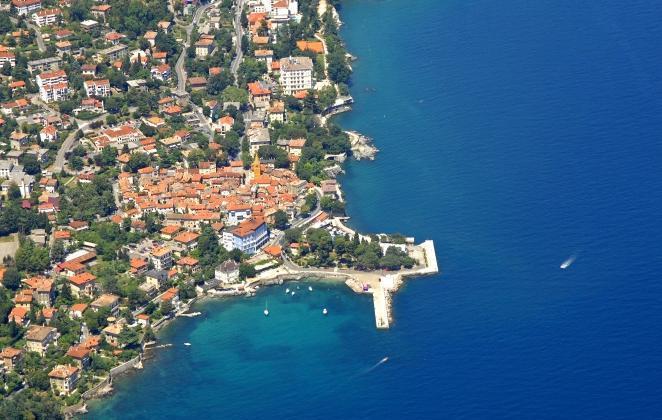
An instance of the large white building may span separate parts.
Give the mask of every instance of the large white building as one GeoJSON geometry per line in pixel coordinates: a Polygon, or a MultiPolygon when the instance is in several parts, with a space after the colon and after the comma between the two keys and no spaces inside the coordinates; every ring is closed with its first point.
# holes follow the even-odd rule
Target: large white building
{"type": "Polygon", "coordinates": [[[311,89],[313,86],[313,81],[312,77],[313,71],[313,61],[308,57],[288,57],[280,60],[280,81],[283,91],[287,95],[291,95],[299,91],[311,89]]]}
{"type": "Polygon", "coordinates": [[[84,86],[86,93],[88,97],[105,97],[110,95],[110,84],[108,79],[102,79],[98,80],[87,80],[84,82],[84,86]]]}
{"type": "Polygon", "coordinates": [[[239,226],[231,230],[223,232],[222,243],[224,247],[229,251],[236,249],[248,254],[253,254],[259,250],[269,239],[269,232],[266,223],[261,219],[250,219],[239,224],[239,226]]]}
{"type": "Polygon", "coordinates": [[[26,16],[35,11],[41,9],[41,0],[12,0],[12,4],[16,10],[16,14],[20,16],[22,15],[26,16]]]}
{"type": "Polygon", "coordinates": [[[35,77],[38,85],[41,99],[45,102],[52,102],[66,99],[69,93],[68,80],[67,76],[64,70],[55,70],[53,71],[45,72],[35,77]]]}
{"type": "Polygon", "coordinates": [[[12,52],[4,51],[6,52],[0,52],[0,69],[3,65],[4,66],[5,61],[9,63],[11,67],[15,67],[15,54],[12,52]]]}
{"type": "Polygon", "coordinates": [[[52,25],[58,22],[62,14],[59,9],[44,9],[36,12],[32,14],[32,19],[35,24],[40,27],[45,26],[52,25]]]}

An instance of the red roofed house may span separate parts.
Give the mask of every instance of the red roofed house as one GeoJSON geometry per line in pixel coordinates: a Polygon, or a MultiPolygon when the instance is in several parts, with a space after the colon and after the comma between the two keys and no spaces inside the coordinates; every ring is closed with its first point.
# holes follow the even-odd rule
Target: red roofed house
{"type": "Polygon", "coordinates": [[[271,96],[272,92],[266,85],[261,82],[257,81],[248,84],[248,88],[250,95],[251,101],[256,108],[267,108],[270,106],[271,96]]]}
{"type": "Polygon", "coordinates": [[[75,390],[79,377],[79,368],[74,366],[62,365],[58,365],[49,373],[50,383],[52,389],[55,394],[68,395],[75,390]]]}
{"type": "Polygon", "coordinates": [[[96,289],[96,276],[88,272],[84,272],[74,276],[69,279],[70,286],[72,294],[79,299],[83,295],[90,297],[93,297],[96,289]]]}
{"type": "Polygon", "coordinates": [[[12,0],[11,4],[15,7],[17,15],[21,16],[22,15],[27,15],[37,10],[41,9],[41,0],[12,0]]]}

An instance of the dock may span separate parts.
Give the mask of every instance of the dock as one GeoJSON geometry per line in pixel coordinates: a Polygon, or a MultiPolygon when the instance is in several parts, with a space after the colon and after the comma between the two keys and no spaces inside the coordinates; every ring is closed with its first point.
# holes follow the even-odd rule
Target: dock
{"type": "Polygon", "coordinates": [[[388,292],[381,285],[373,290],[373,300],[375,316],[375,321],[377,329],[386,329],[390,328],[390,319],[389,310],[390,306],[388,302],[387,295],[388,292]]]}

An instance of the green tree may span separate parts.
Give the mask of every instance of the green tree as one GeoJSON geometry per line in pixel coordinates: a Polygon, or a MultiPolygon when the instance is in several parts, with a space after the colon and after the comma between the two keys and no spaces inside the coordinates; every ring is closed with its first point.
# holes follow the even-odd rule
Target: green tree
{"type": "Polygon", "coordinates": [[[255,277],[256,273],[255,266],[250,264],[245,263],[241,263],[239,267],[239,276],[243,281],[243,279],[255,277]]]}
{"type": "Polygon", "coordinates": [[[59,262],[63,260],[66,254],[66,250],[63,241],[59,239],[56,239],[53,243],[50,254],[51,255],[51,259],[56,262],[59,262]]]}
{"type": "Polygon", "coordinates": [[[8,289],[16,291],[20,287],[21,279],[20,275],[17,270],[15,266],[11,266],[6,269],[4,276],[2,280],[2,285],[8,289]]]}
{"type": "Polygon", "coordinates": [[[282,210],[277,210],[274,214],[274,227],[280,230],[285,230],[289,225],[289,219],[286,213],[282,210]]]}

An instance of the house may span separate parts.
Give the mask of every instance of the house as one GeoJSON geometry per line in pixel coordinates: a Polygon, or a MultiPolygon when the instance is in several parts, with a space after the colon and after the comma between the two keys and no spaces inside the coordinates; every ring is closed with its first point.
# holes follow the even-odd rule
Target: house
{"type": "Polygon", "coordinates": [[[273,101],[269,109],[269,121],[272,123],[276,122],[285,123],[286,121],[285,105],[283,101],[273,101]]]}
{"type": "Polygon", "coordinates": [[[153,250],[150,255],[150,258],[156,270],[165,270],[169,269],[172,265],[172,250],[167,247],[160,247],[153,250]]]}
{"type": "Polygon", "coordinates": [[[64,70],[55,70],[53,71],[45,72],[36,76],[36,80],[39,87],[40,98],[47,103],[66,99],[69,93],[68,79],[64,70]]]}
{"type": "Polygon", "coordinates": [[[154,289],[158,290],[165,286],[169,278],[168,272],[164,270],[150,270],[145,273],[145,282],[153,287],[154,289]]]}
{"type": "Polygon", "coordinates": [[[146,41],[147,40],[151,47],[154,47],[155,45],[155,40],[157,36],[157,32],[155,31],[147,31],[143,37],[146,41]]]}
{"type": "Polygon", "coordinates": [[[310,90],[313,86],[313,81],[312,76],[314,67],[312,60],[308,57],[289,57],[280,59],[280,83],[285,94],[290,95],[302,90],[310,90]]]}
{"type": "Polygon", "coordinates": [[[26,86],[25,81],[21,80],[18,80],[8,83],[8,87],[12,90],[12,94],[13,94],[20,90],[25,88],[26,86]]]}
{"type": "Polygon", "coordinates": [[[41,27],[56,24],[61,18],[62,14],[61,10],[57,9],[44,9],[36,12],[32,14],[32,19],[35,24],[39,27],[41,27]]]}
{"type": "Polygon", "coordinates": [[[11,3],[15,9],[18,16],[26,16],[33,12],[41,9],[41,0],[12,0],[11,3]]]}
{"type": "Polygon", "coordinates": [[[81,100],[81,104],[80,107],[73,111],[75,115],[77,112],[86,111],[96,113],[102,113],[105,111],[103,101],[95,98],[86,98],[81,100]]]}
{"type": "Polygon", "coordinates": [[[48,142],[53,142],[58,140],[58,135],[57,130],[54,126],[50,125],[46,125],[45,127],[40,130],[40,140],[45,143],[48,142]]]}
{"type": "Polygon", "coordinates": [[[270,89],[265,83],[260,81],[255,81],[257,82],[248,83],[248,88],[250,96],[250,100],[255,108],[267,108],[270,106],[271,96],[272,93],[270,89]]]}
{"type": "Polygon", "coordinates": [[[135,316],[136,321],[141,327],[145,328],[149,327],[151,323],[149,315],[142,313],[135,316]]]}
{"type": "Polygon", "coordinates": [[[132,258],[130,261],[130,269],[131,273],[137,276],[141,275],[146,272],[148,268],[148,264],[146,260],[139,258],[132,258]]]}
{"type": "Polygon", "coordinates": [[[222,283],[237,283],[239,280],[239,264],[231,259],[222,263],[215,271],[215,279],[222,283]]]}
{"type": "Polygon", "coordinates": [[[242,222],[235,228],[231,230],[223,232],[222,243],[226,250],[230,251],[234,249],[237,249],[248,254],[254,254],[263,245],[269,240],[269,232],[266,223],[261,218],[254,218],[242,222]]]}
{"type": "Polygon", "coordinates": [[[132,142],[137,142],[145,136],[139,130],[132,127],[128,125],[124,125],[116,128],[111,128],[107,129],[102,132],[103,135],[107,136],[110,142],[120,146],[127,143],[132,142]]]}
{"type": "Polygon", "coordinates": [[[170,302],[175,310],[177,310],[179,306],[180,301],[179,296],[179,291],[178,289],[173,287],[174,288],[170,288],[165,292],[161,295],[161,301],[164,302],[170,302]]]}
{"type": "Polygon", "coordinates": [[[84,303],[76,303],[71,306],[69,310],[70,317],[73,319],[79,319],[83,317],[84,310],[85,311],[88,307],[88,305],[84,303]]]}
{"type": "Polygon", "coordinates": [[[259,149],[262,146],[270,145],[271,143],[269,130],[265,127],[249,128],[246,133],[249,141],[250,149],[250,153],[254,155],[259,149]]]}
{"type": "Polygon", "coordinates": [[[78,298],[85,296],[89,297],[93,297],[96,290],[96,276],[84,270],[85,270],[85,266],[79,263],[74,262],[71,266],[75,273],[81,270],[79,267],[74,265],[75,264],[82,266],[82,272],[69,278],[69,283],[72,295],[78,298]]]}
{"type": "Polygon", "coordinates": [[[158,80],[162,81],[166,81],[170,79],[171,75],[171,67],[167,64],[161,64],[151,68],[150,73],[152,77],[158,80]]]}
{"type": "Polygon", "coordinates": [[[177,271],[181,273],[196,273],[199,269],[199,261],[195,258],[188,256],[179,259],[176,264],[177,266],[177,271]]]}
{"type": "Polygon", "coordinates": [[[336,199],[338,190],[336,180],[330,179],[332,180],[325,180],[321,181],[321,187],[323,195],[327,197],[332,197],[330,198],[336,199]]]}
{"type": "Polygon", "coordinates": [[[13,300],[17,307],[24,308],[30,310],[34,299],[33,292],[28,289],[24,289],[18,291],[13,300]]]}
{"type": "Polygon", "coordinates": [[[292,139],[288,141],[287,149],[288,153],[298,156],[301,156],[304,147],[306,142],[306,139],[302,138],[298,138],[300,139],[292,139]]]}
{"type": "Polygon", "coordinates": [[[197,247],[198,242],[197,241],[200,234],[193,232],[186,231],[181,233],[174,237],[174,241],[184,246],[189,251],[197,247]]]}
{"type": "Polygon", "coordinates": [[[214,43],[213,39],[203,38],[198,40],[195,44],[195,54],[197,58],[204,58],[212,54],[214,47],[214,43]]]}
{"type": "Polygon", "coordinates": [[[7,321],[10,322],[14,322],[18,326],[26,326],[29,322],[29,318],[28,316],[29,312],[29,308],[24,307],[15,306],[17,307],[12,308],[8,316],[7,321]]]}
{"type": "Polygon", "coordinates": [[[231,225],[235,225],[243,221],[251,218],[252,214],[252,208],[250,204],[244,203],[231,203],[226,207],[227,212],[226,217],[227,224],[231,225]]]}
{"type": "Polygon", "coordinates": [[[123,347],[120,341],[120,336],[123,326],[117,323],[114,323],[109,325],[102,330],[102,333],[105,338],[107,343],[114,347],[118,347],[119,348],[123,347]]]}
{"type": "Polygon", "coordinates": [[[87,96],[90,97],[94,96],[97,97],[105,97],[110,95],[110,84],[108,79],[101,79],[97,80],[88,80],[84,81],[84,86],[87,96]]]}
{"type": "Polygon", "coordinates": [[[231,130],[234,124],[234,118],[228,115],[223,117],[219,118],[219,122],[218,126],[222,135],[224,135],[231,130]]]}
{"type": "Polygon", "coordinates": [[[0,358],[2,361],[5,368],[10,371],[14,369],[19,361],[22,359],[23,353],[22,349],[18,349],[11,347],[5,347],[0,353],[0,358]]]}
{"type": "Polygon", "coordinates": [[[272,69],[272,65],[274,54],[272,50],[264,49],[259,49],[254,51],[254,55],[256,59],[256,60],[265,62],[268,70],[272,69]]]}
{"type": "Polygon", "coordinates": [[[36,71],[51,71],[59,69],[62,64],[62,58],[55,56],[56,57],[51,57],[35,60],[28,61],[28,71],[33,74],[36,71]]]}
{"type": "Polygon", "coordinates": [[[91,19],[87,19],[80,22],[80,24],[81,28],[87,32],[89,32],[100,24],[96,21],[91,19]]]}
{"type": "Polygon", "coordinates": [[[206,88],[207,84],[207,81],[205,77],[197,76],[193,77],[189,77],[188,82],[192,90],[198,90],[206,88]]]}
{"type": "Polygon", "coordinates": [[[83,370],[89,366],[90,362],[90,349],[79,345],[77,346],[71,346],[67,351],[66,355],[72,358],[79,369],[83,370]]]}
{"type": "Polygon", "coordinates": [[[171,225],[163,227],[160,231],[161,237],[164,239],[169,240],[173,238],[175,234],[181,230],[179,226],[171,225]]]}
{"type": "Polygon", "coordinates": [[[125,35],[119,33],[114,31],[108,33],[104,36],[105,40],[114,46],[119,44],[122,39],[125,38],[125,35]]]}
{"type": "Polygon", "coordinates": [[[32,326],[26,334],[26,350],[38,353],[43,357],[45,355],[46,351],[51,344],[56,344],[58,335],[56,328],[41,326],[32,326]]]}
{"type": "Polygon", "coordinates": [[[49,307],[53,304],[55,289],[53,280],[43,277],[31,277],[24,280],[23,281],[32,292],[37,303],[43,306],[49,307]]]}
{"type": "Polygon", "coordinates": [[[106,18],[108,13],[112,8],[112,6],[106,4],[103,4],[99,5],[95,5],[90,8],[90,13],[97,18],[101,18],[105,19],[106,18]]]}
{"type": "Polygon", "coordinates": [[[103,308],[107,308],[113,316],[117,316],[119,312],[119,297],[112,294],[104,293],[90,304],[90,309],[96,312],[103,308]]]}
{"type": "Polygon", "coordinates": [[[0,67],[4,66],[4,64],[8,62],[12,68],[13,67],[14,67],[16,63],[15,56],[14,52],[4,51],[0,53],[0,67]]]}
{"type": "Polygon", "coordinates": [[[51,307],[49,308],[42,308],[41,313],[41,314],[44,318],[45,322],[46,325],[50,325],[53,320],[56,316],[59,309],[51,307]]]}
{"type": "Polygon", "coordinates": [[[68,395],[75,390],[79,377],[79,373],[80,371],[78,367],[66,365],[57,365],[49,374],[51,388],[55,394],[64,395],[68,395]]]}
{"type": "Polygon", "coordinates": [[[105,49],[99,51],[96,56],[98,62],[106,61],[110,61],[110,62],[121,59],[128,54],[128,46],[123,44],[117,44],[105,49]]]}
{"type": "Polygon", "coordinates": [[[167,53],[165,52],[154,52],[152,55],[152,59],[162,64],[165,64],[167,59],[167,53]]]}
{"type": "Polygon", "coordinates": [[[59,41],[55,43],[56,48],[59,56],[63,56],[65,54],[71,54],[72,45],[70,41],[66,40],[62,40],[64,41],[59,41]]]}
{"type": "Polygon", "coordinates": [[[162,30],[165,34],[168,34],[169,33],[172,26],[172,23],[168,21],[160,21],[157,23],[157,27],[162,30]]]}

